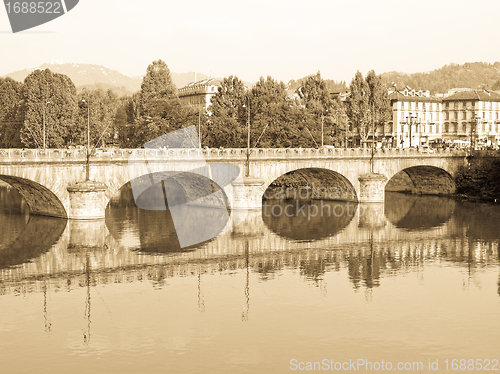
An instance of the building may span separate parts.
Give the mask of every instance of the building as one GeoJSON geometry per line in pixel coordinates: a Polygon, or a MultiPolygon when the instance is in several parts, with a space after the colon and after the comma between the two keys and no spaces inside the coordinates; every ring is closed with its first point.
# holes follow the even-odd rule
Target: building
{"type": "Polygon", "coordinates": [[[498,146],[500,139],[500,94],[485,90],[466,89],[443,98],[443,131],[442,135],[443,139],[454,142],[472,144],[486,146],[498,146]]]}
{"type": "Polygon", "coordinates": [[[183,87],[178,90],[179,97],[181,104],[186,105],[191,105],[195,107],[199,110],[203,109],[207,110],[211,103],[211,97],[217,93],[218,87],[221,82],[212,78],[207,79],[191,83],[183,87]]]}
{"type": "Polygon", "coordinates": [[[428,145],[430,141],[441,138],[442,126],[442,100],[436,97],[430,95],[430,91],[416,91],[407,86],[401,91],[395,90],[389,92],[390,103],[392,110],[392,120],[377,129],[378,134],[387,144],[399,148],[418,147],[428,145]]]}

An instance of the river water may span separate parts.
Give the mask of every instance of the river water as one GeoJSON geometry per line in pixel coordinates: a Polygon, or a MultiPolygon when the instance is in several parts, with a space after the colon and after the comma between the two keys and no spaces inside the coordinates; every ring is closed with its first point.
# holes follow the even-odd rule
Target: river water
{"type": "Polygon", "coordinates": [[[16,191],[0,186],[0,369],[2,373],[287,373],[311,368],[320,371],[373,373],[391,369],[412,373],[443,372],[483,372],[478,367],[499,370],[500,348],[500,205],[458,202],[450,198],[387,193],[386,203],[361,206],[338,202],[267,201],[261,211],[250,214],[243,223],[207,242],[181,249],[169,212],[140,210],[135,206],[129,189],[124,189],[109,204],[104,221],[79,222],[32,216],[16,191]]]}

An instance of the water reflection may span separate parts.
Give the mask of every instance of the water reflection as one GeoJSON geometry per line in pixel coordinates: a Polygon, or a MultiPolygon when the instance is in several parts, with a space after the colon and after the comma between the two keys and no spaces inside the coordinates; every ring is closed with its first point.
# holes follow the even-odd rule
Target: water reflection
{"type": "Polygon", "coordinates": [[[269,229],[282,237],[294,240],[305,241],[320,240],[334,235],[346,227],[356,214],[357,204],[350,202],[313,200],[307,201],[303,201],[296,199],[270,199],[263,202],[262,215],[262,220],[269,229]]]}
{"type": "MultiPolygon", "coordinates": [[[[141,281],[148,280],[157,288],[165,287],[167,278],[188,275],[198,275],[198,310],[205,310],[204,295],[202,291],[202,275],[213,272],[246,271],[247,283],[244,289],[247,301],[242,313],[242,319],[247,319],[249,308],[249,277],[254,272],[263,281],[271,280],[287,269],[297,269],[301,277],[323,288],[326,273],[344,270],[354,289],[372,289],[380,286],[382,278],[419,269],[427,263],[438,262],[464,268],[471,278],[479,270],[498,264],[499,229],[500,213],[496,205],[459,203],[445,199],[438,203],[431,197],[418,197],[400,194],[375,209],[373,214],[360,215],[361,207],[355,209],[352,203],[327,202],[331,206],[343,206],[344,212],[355,212],[340,217],[302,216],[266,216],[265,210],[251,214],[244,223],[210,241],[182,250],[176,240],[174,226],[168,211],[148,211],[139,209],[134,205],[130,190],[126,189],[109,204],[106,221],[90,222],[71,221],[67,228],[65,241],[58,241],[57,250],[49,250],[65,229],[67,221],[31,216],[22,234],[1,251],[0,262],[2,268],[20,265],[5,278],[6,272],[0,274],[0,283],[6,286],[50,274],[49,282],[61,288],[90,287],[90,285],[141,281]],[[422,224],[426,213],[431,224],[422,224]],[[435,212],[430,209],[431,204],[437,207],[435,212]]],[[[268,212],[282,210],[293,201],[266,201],[268,212]]],[[[311,211],[311,206],[321,206],[320,200],[304,204],[306,212],[311,211]]],[[[33,289],[43,291],[44,284],[37,286],[33,289]]],[[[196,231],[196,219],[189,223],[196,231]]]]}
{"type": "MultiPolygon", "coordinates": [[[[194,250],[218,235],[226,226],[228,218],[228,213],[225,207],[213,208],[200,206],[180,205],[175,206],[176,217],[175,222],[169,209],[157,210],[146,210],[138,208],[134,203],[131,185],[127,184],[120,190],[119,194],[110,201],[106,211],[106,224],[111,234],[123,245],[133,250],[148,253],[169,253],[190,251],[194,250]],[[191,241],[199,244],[181,248],[177,232],[189,233],[191,241]],[[204,222],[210,222],[210,224],[201,224],[204,222]]],[[[148,206],[149,202],[157,202],[159,195],[164,203],[163,194],[163,185],[159,183],[144,191],[139,198],[144,206],[148,206]]],[[[180,190],[177,205],[185,202],[180,190]]],[[[158,205],[153,203],[152,208],[158,205]]]]}
{"type": "MultiPolygon", "coordinates": [[[[427,362],[428,358],[471,355],[493,358],[498,335],[500,238],[498,205],[457,203],[450,212],[446,202],[434,213],[428,210],[429,200],[419,203],[414,196],[403,195],[397,202],[406,209],[399,211],[380,203],[361,217],[362,204],[350,220],[316,220],[315,225],[323,226],[312,236],[306,236],[315,227],[302,219],[295,223],[287,217],[270,219],[261,212],[252,213],[244,223],[191,251],[145,252],[141,245],[165,248],[166,217],[161,225],[156,226],[128,199],[126,190],[108,213],[106,221],[79,222],[69,221],[60,239],[48,250],[33,258],[23,256],[14,267],[0,268],[1,321],[3,368],[7,371],[33,372],[40,363],[55,362],[54,367],[45,366],[47,372],[59,373],[71,366],[87,372],[94,370],[97,360],[102,372],[154,371],[167,363],[171,372],[262,372],[277,373],[289,371],[276,363],[278,357],[324,357],[334,351],[343,361],[356,356],[376,361],[383,357],[394,362],[404,357],[427,362]],[[422,225],[423,212],[428,212],[431,225],[422,225]],[[30,352],[30,360],[24,360],[26,350],[30,352]]],[[[12,235],[30,225],[23,221],[24,226],[14,226],[12,235]]],[[[3,234],[10,245],[17,240],[3,234]]],[[[41,241],[45,233],[34,230],[41,241]]],[[[43,231],[53,230],[48,223],[43,231]]]]}
{"type": "Polygon", "coordinates": [[[456,201],[451,198],[426,195],[422,196],[392,192],[386,192],[385,206],[384,206],[386,218],[396,227],[411,230],[423,230],[441,226],[449,220],[456,206],[456,201]]]}
{"type": "MultiPolygon", "coordinates": [[[[6,232],[7,240],[7,244],[1,243],[0,250],[0,268],[5,268],[24,263],[43,254],[50,250],[53,245],[58,241],[65,229],[67,221],[62,219],[30,215],[23,229],[18,231],[16,230],[6,232]],[[15,239],[11,240],[13,236],[17,236],[15,239]]],[[[19,220],[20,218],[14,219],[19,220]]]]}

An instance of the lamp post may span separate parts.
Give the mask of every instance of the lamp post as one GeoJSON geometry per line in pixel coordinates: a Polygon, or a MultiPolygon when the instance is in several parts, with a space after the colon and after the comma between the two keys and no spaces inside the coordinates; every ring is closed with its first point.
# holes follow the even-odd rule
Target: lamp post
{"type": "Polygon", "coordinates": [[[466,109],[466,113],[467,112],[471,111],[470,132],[470,154],[472,157],[472,152],[475,148],[475,135],[477,124],[478,119],[476,116],[475,110],[473,108],[472,110],[466,109]]]}
{"type": "Polygon", "coordinates": [[[410,125],[409,126],[409,133],[410,149],[412,146],[412,128],[415,123],[416,125],[417,119],[417,115],[412,115],[411,111],[409,114],[410,115],[406,117],[406,124],[410,125]]]}
{"type": "Polygon", "coordinates": [[[347,149],[348,137],[348,120],[345,116],[344,114],[343,117],[345,121],[345,149],[347,149]]]}
{"type": "MultiPolygon", "coordinates": [[[[323,109],[322,108],[321,125],[321,145],[323,148],[324,144],[324,114],[325,110],[323,109]]],[[[328,114],[328,109],[326,111],[328,114]]]]}
{"type": "Polygon", "coordinates": [[[198,131],[199,135],[199,147],[201,150],[202,145],[202,141],[201,124],[201,109],[200,107],[199,114],[199,133],[198,131]]]}
{"type": "MultiPolygon", "coordinates": [[[[247,108],[248,117],[247,120],[247,142],[246,161],[246,165],[245,176],[248,177],[249,175],[249,166],[250,146],[250,96],[247,96],[248,105],[247,108]]],[[[247,107],[244,104],[243,107],[247,107]]]]}
{"type": "Polygon", "coordinates": [[[87,103],[85,99],[81,99],[83,103],[86,103],[87,107],[88,114],[87,117],[87,140],[86,161],[86,177],[85,181],[89,181],[90,179],[89,172],[89,168],[90,148],[90,112],[89,103],[88,101],[87,103]]]}
{"type": "Polygon", "coordinates": [[[43,146],[44,152],[46,149],[46,108],[47,104],[50,104],[50,101],[46,101],[44,102],[43,113],[43,146]]]}
{"type": "MultiPolygon", "coordinates": [[[[47,117],[48,132],[46,136],[45,133],[45,126],[44,129],[44,151],[46,146],[49,146],[49,137],[50,131],[49,120],[47,117]]],[[[48,101],[47,100],[46,105],[49,105],[50,103],[50,101],[48,101]]]]}

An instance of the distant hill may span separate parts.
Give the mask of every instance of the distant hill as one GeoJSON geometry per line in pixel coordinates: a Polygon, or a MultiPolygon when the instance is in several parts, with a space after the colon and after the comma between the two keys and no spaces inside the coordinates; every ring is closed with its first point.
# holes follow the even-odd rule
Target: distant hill
{"type": "Polygon", "coordinates": [[[453,88],[481,88],[493,90],[500,90],[500,62],[496,62],[492,64],[479,62],[460,64],[449,64],[430,72],[407,74],[399,72],[389,72],[381,74],[383,82],[391,87],[393,81],[399,90],[407,85],[417,90],[430,90],[432,94],[437,93],[444,93],[453,88]]]}
{"type": "Polygon", "coordinates": [[[43,70],[47,68],[54,72],[60,73],[68,76],[72,80],[76,87],[85,86],[91,86],[99,83],[105,86],[113,86],[125,91],[135,92],[139,90],[142,81],[142,77],[131,78],[117,71],[98,65],[70,63],[65,63],[61,64],[43,64],[36,68],[25,69],[5,75],[15,80],[23,82],[26,77],[32,72],[37,69],[43,70]]]}
{"type": "MultiPolygon", "coordinates": [[[[87,89],[101,89],[105,90],[110,89],[120,96],[129,95],[140,90],[143,76],[131,78],[115,70],[112,70],[100,65],[70,63],[52,64],[43,64],[36,68],[23,69],[6,75],[3,77],[10,77],[15,80],[22,82],[32,72],[38,69],[49,69],[54,72],[60,73],[68,76],[73,82],[79,91],[85,87],[87,89]]],[[[192,82],[197,81],[209,78],[210,77],[204,74],[191,72],[185,73],[171,73],[172,80],[178,89],[192,82]]],[[[243,82],[246,86],[251,88],[256,83],[243,82]]]]}

